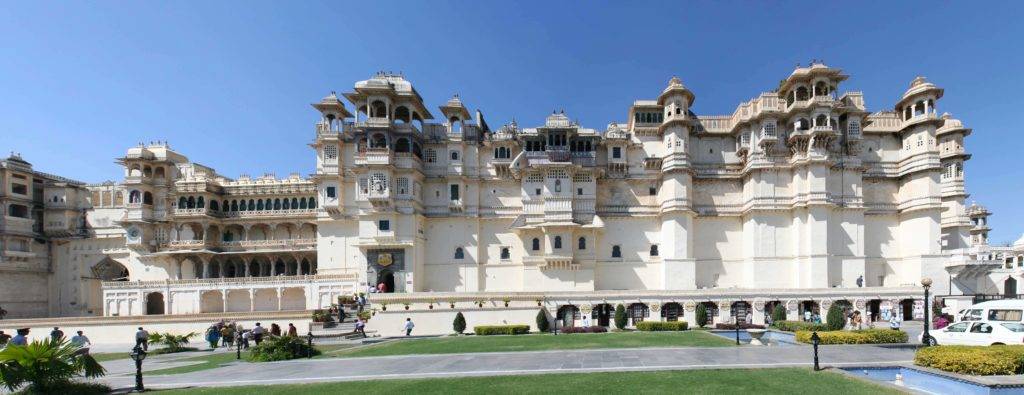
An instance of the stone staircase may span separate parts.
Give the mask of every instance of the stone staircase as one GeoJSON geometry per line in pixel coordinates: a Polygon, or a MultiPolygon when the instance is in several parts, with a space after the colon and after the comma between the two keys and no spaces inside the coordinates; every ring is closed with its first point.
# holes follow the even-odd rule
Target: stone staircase
{"type": "MultiPolygon", "coordinates": [[[[311,331],[315,338],[325,340],[347,340],[351,339],[362,338],[362,334],[355,333],[355,325],[358,309],[353,305],[343,305],[346,316],[344,322],[337,322],[327,323],[321,326],[319,323],[311,323],[311,331]]],[[[371,336],[372,331],[368,331],[366,336],[371,336]]],[[[337,320],[337,315],[333,317],[337,320]]],[[[366,306],[364,310],[369,308],[366,306]]]]}

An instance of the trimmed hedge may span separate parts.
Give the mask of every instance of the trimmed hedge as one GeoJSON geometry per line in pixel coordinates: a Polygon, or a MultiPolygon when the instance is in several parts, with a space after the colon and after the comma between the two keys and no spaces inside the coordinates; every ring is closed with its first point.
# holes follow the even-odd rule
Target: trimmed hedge
{"type": "Polygon", "coordinates": [[[810,331],[826,331],[828,327],[824,324],[817,324],[801,321],[795,321],[788,320],[784,321],[777,321],[773,322],[772,327],[782,331],[794,332],[803,330],[810,331]]]}
{"type": "Polygon", "coordinates": [[[530,330],[530,325],[488,325],[486,326],[476,326],[473,328],[476,335],[486,336],[487,335],[511,335],[528,334],[530,330]]]}
{"type": "Polygon", "coordinates": [[[260,344],[251,348],[248,360],[254,362],[265,362],[287,360],[319,355],[321,352],[314,347],[310,347],[304,339],[298,337],[288,336],[280,336],[278,337],[271,337],[260,344]]]}
{"type": "Polygon", "coordinates": [[[561,333],[605,333],[609,330],[605,327],[599,326],[591,326],[587,327],[565,327],[561,328],[561,333]]]}
{"type": "MultiPolygon", "coordinates": [[[[906,343],[908,340],[908,333],[901,331],[894,331],[890,329],[866,329],[864,330],[838,331],[819,331],[820,344],[875,344],[906,343]]],[[[802,330],[796,332],[795,339],[799,342],[810,344],[813,331],[802,330]]]]}
{"type": "Polygon", "coordinates": [[[667,322],[655,321],[643,321],[636,324],[636,329],[640,331],[682,331],[688,329],[688,323],[684,321],[667,322]]]}
{"type": "MultiPolygon", "coordinates": [[[[742,329],[765,329],[764,325],[746,323],[740,323],[739,328],[742,329]]],[[[726,323],[720,323],[715,325],[715,329],[730,330],[736,330],[736,324],[726,323]]]]}
{"type": "Polygon", "coordinates": [[[914,363],[919,366],[929,367],[956,373],[974,375],[1011,375],[1024,373],[1024,346],[1018,345],[999,345],[997,346],[938,346],[922,348],[915,353],[914,363]]]}

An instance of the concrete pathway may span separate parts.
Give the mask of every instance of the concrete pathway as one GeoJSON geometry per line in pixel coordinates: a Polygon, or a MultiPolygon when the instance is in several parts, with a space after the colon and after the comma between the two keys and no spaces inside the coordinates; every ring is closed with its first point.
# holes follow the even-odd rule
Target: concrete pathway
{"type": "MultiPolygon", "coordinates": [[[[425,355],[299,360],[268,363],[235,363],[216,369],[170,376],[146,376],[146,387],[161,388],[286,384],[338,381],[510,375],[527,374],[605,372],[730,368],[806,367],[812,365],[812,348],[808,346],[776,347],[741,346],[720,348],[661,348],[582,350],[425,355]]],[[[911,348],[890,348],[879,346],[858,345],[854,346],[820,346],[820,358],[823,366],[884,366],[910,363],[914,352],[911,348]]],[[[103,380],[115,388],[131,387],[135,381],[131,373],[109,375],[103,380]]]]}

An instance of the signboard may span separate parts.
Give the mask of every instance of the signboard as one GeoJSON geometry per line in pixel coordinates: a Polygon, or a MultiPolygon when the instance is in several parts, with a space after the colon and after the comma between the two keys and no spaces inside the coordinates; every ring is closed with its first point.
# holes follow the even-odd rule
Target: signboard
{"type": "Polygon", "coordinates": [[[924,320],[924,300],[915,300],[913,307],[913,318],[916,320],[924,320]]]}
{"type": "Polygon", "coordinates": [[[895,312],[893,310],[893,305],[891,301],[885,300],[880,303],[880,314],[883,321],[888,321],[895,312]]]}

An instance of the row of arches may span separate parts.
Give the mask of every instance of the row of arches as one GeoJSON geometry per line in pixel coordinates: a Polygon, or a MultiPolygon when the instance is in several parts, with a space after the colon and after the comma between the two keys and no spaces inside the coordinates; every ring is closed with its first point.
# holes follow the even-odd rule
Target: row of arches
{"type": "MultiPolygon", "coordinates": [[[[300,209],[315,209],[317,206],[316,198],[312,197],[293,197],[291,198],[275,198],[239,200],[235,199],[231,200],[224,200],[220,202],[213,200],[209,202],[209,209],[213,211],[229,212],[248,211],[266,211],[300,209]]],[[[177,209],[185,209],[206,208],[207,204],[204,196],[182,196],[178,198],[177,209]]]]}
{"type": "Polygon", "coordinates": [[[162,179],[166,178],[166,172],[164,167],[160,166],[154,167],[147,165],[134,164],[129,167],[128,175],[132,177],[138,177],[162,179]]]}
{"type": "Polygon", "coordinates": [[[926,100],[920,100],[911,105],[904,106],[899,110],[902,114],[903,120],[908,120],[914,117],[930,114],[937,114],[933,99],[928,99],[926,100]]]}
{"type": "Polygon", "coordinates": [[[810,89],[806,86],[798,86],[786,95],[787,105],[791,105],[796,101],[802,101],[809,100],[812,96],[817,97],[828,96],[836,90],[836,87],[829,84],[824,81],[818,81],[812,85],[810,89]]]}
{"type": "Polygon", "coordinates": [[[394,152],[400,154],[412,154],[418,158],[423,159],[423,154],[422,147],[420,143],[407,137],[400,137],[392,141],[388,136],[383,133],[375,133],[368,137],[363,137],[357,140],[357,153],[364,153],[369,149],[393,149],[394,152]]]}
{"type": "Polygon", "coordinates": [[[197,259],[191,260],[193,278],[200,279],[227,278],[262,277],[309,275],[317,275],[317,263],[315,258],[279,256],[268,256],[264,257],[214,259],[206,262],[197,259]]]}
{"type": "Polygon", "coordinates": [[[204,240],[212,243],[249,241],[315,239],[317,231],[315,223],[292,223],[288,222],[271,223],[214,225],[191,222],[173,226],[170,230],[171,241],[188,240],[204,240]]]}
{"type": "Polygon", "coordinates": [[[153,205],[153,195],[150,191],[131,190],[129,193],[129,204],[136,204],[153,205]]]}
{"type": "MultiPolygon", "coordinates": [[[[200,292],[199,303],[199,313],[205,313],[273,311],[297,311],[306,310],[306,293],[304,288],[277,288],[250,289],[209,290],[200,292]]],[[[145,297],[145,315],[163,315],[174,308],[169,308],[169,304],[163,292],[148,292],[145,297]]]]}

